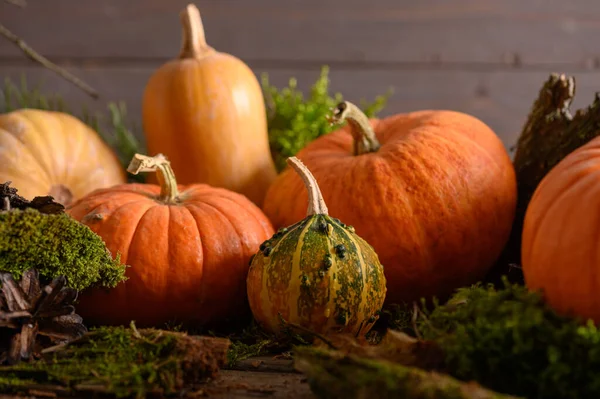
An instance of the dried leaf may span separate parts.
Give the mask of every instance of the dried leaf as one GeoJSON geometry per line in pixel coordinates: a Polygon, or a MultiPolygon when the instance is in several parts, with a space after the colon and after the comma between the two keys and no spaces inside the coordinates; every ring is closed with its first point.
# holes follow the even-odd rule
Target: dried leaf
{"type": "Polygon", "coordinates": [[[8,309],[12,312],[13,311],[28,310],[31,306],[26,299],[23,291],[19,285],[15,281],[10,273],[0,273],[0,281],[2,284],[2,291],[6,300],[8,309]]]}
{"type": "Polygon", "coordinates": [[[25,295],[28,297],[32,307],[36,307],[37,303],[41,296],[42,292],[39,281],[39,272],[35,269],[29,269],[22,274],[20,285],[25,295]]]}

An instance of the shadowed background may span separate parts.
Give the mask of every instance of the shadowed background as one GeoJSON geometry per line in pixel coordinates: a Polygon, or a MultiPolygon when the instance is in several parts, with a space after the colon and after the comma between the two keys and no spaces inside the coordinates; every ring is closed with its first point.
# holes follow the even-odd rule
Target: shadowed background
{"type": "MultiPolygon", "coordinates": [[[[538,90],[552,71],[575,75],[577,82],[576,108],[589,104],[600,87],[600,2],[596,0],[452,0],[197,0],[204,24],[208,43],[218,50],[235,55],[248,64],[258,75],[267,72],[272,83],[280,87],[296,76],[300,88],[306,90],[317,78],[322,65],[330,65],[331,92],[340,92],[350,101],[371,100],[391,87],[395,90],[381,116],[426,108],[458,110],[477,116],[492,127],[508,147],[514,144],[538,90]]],[[[132,120],[141,125],[141,96],[148,78],[155,69],[179,52],[181,30],[178,13],[190,0],[29,0],[27,8],[22,9],[0,1],[0,22],[39,52],[82,78],[100,92],[100,100],[94,100],[66,81],[28,60],[14,44],[0,37],[0,76],[18,81],[24,73],[31,84],[41,83],[44,92],[58,92],[75,111],[80,103],[104,112],[108,101],[125,101],[132,120]]]]}

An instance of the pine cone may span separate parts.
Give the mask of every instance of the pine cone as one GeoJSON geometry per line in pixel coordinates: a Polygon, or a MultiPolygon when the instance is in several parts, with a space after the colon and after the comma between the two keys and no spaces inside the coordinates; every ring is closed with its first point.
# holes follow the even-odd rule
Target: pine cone
{"type": "Polygon", "coordinates": [[[5,351],[0,356],[0,363],[14,364],[22,360],[31,360],[41,345],[36,345],[39,336],[48,337],[53,344],[69,342],[82,336],[87,332],[87,328],[82,324],[82,318],[75,313],[75,309],[72,303],[77,299],[77,290],[65,286],[67,280],[63,276],[56,278],[48,285],[41,287],[38,270],[31,269],[23,273],[21,280],[17,285],[11,273],[0,273],[0,282],[2,286],[0,296],[0,328],[12,329],[9,342],[5,345],[5,351]]]}

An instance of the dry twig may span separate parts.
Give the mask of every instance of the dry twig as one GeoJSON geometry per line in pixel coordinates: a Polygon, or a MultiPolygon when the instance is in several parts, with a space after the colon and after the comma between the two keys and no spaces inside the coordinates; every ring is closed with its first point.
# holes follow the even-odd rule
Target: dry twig
{"type": "MultiPolygon", "coordinates": [[[[98,92],[86,83],[63,68],[55,64],[37,52],[32,48],[23,40],[0,23],[0,35],[12,42],[23,51],[23,53],[46,68],[52,71],[73,84],[95,99],[99,97],[98,92]]],[[[19,0],[10,0],[14,2],[19,0]]]]}
{"type": "Polygon", "coordinates": [[[26,1],[24,0],[5,0],[5,2],[18,7],[25,8],[27,5],[26,1]]]}

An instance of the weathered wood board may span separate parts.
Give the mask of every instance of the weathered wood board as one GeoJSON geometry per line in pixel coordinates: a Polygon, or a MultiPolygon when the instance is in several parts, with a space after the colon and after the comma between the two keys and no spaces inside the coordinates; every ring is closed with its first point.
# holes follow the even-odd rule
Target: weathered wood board
{"type": "MultiPolygon", "coordinates": [[[[297,68],[295,62],[346,62],[366,65],[434,62],[521,65],[563,64],[595,67],[600,53],[600,41],[591,39],[600,37],[600,4],[594,0],[559,1],[555,0],[422,0],[418,1],[396,0],[327,0],[198,0],[194,2],[201,9],[208,40],[216,47],[250,61],[280,61],[297,68]]],[[[191,0],[29,0],[29,7],[25,11],[0,2],[0,20],[46,54],[57,58],[142,59],[163,59],[176,55],[180,39],[179,11],[191,0]]],[[[8,43],[0,41],[0,56],[20,57],[19,51],[8,43]]]]}
{"type": "MultiPolygon", "coordinates": [[[[438,70],[397,71],[376,70],[370,71],[344,69],[336,69],[330,73],[332,91],[344,92],[348,100],[358,102],[362,99],[369,100],[393,87],[394,91],[382,115],[428,108],[460,111],[474,115],[490,125],[502,139],[508,149],[515,144],[530,107],[539,89],[548,76],[546,72],[535,71],[515,73],[508,71],[486,72],[482,71],[438,70]]],[[[67,101],[73,111],[78,111],[83,104],[93,109],[104,109],[107,101],[125,101],[130,115],[137,125],[141,126],[141,106],[143,87],[152,72],[152,68],[68,68],[100,91],[101,99],[96,101],[88,97],[74,86],[65,84],[51,72],[34,67],[5,67],[0,69],[4,74],[17,82],[23,73],[32,81],[42,82],[44,91],[60,93],[67,101]]],[[[280,86],[286,84],[290,76],[297,76],[301,89],[307,89],[317,78],[319,70],[301,71],[282,69],[257,69],[257,74],[267,72],[272,82],[280,86]]],[[[592,102],[596,86],[600,89],[600,71],[577,74],[578,89],[574,107],[582,107],[592,102]]]]}
{"type": "MultiPolygon", "coordinates": [[[[249,64],[258,76],[266,71],[276,85],[284,85],[290,76],[297,76],[301,89],[307,89],[316,78],[321,65],[330,65],[333,91],[340,91],[350,100],[370,99],[392,87],[396,90],[383,115],[425,108],[450,109],[469,113],[481,119],[494,129],[508,148],[513,145],[540,86],[552,71],[576,75],[578,84],[576,107],[589,104],[595,91],[600,90],[600,2],[593,0],[575,0],[568,2],[553,0],[454,0],[423,0],[418,2],[405,0],[327,0],[199,0],[194,2],[201,10],[209,42],[218,49],[236,55],[249,64]]],[[[104,109],[108,100],[125,100],[135,123],[140,123],[141,96],[148,77],[161,64],[178,53],[181,33],[179,12],[190,0],[78,0],[29,0],[27,8],[21,9],[0,0],[0,22],[24,39],[38,51],[70,69],[100,91],[102,98],[96,103],[54,74],[32,65],[14,44],[0,39],[0,77],[18,78],[25,73],[31,83],[43,81],[45,90],[58,91],[74,108],[83,103],[94,109],[104,109]]]]}

